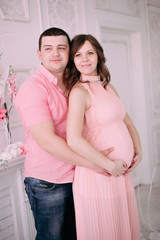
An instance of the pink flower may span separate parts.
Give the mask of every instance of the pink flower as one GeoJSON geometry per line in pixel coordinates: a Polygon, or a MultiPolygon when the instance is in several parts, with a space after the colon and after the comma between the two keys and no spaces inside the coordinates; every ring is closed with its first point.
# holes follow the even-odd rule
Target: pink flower
{"type": "Polygon", "coordinates": [[[25,153],[25,149],[23,144],[20,148],[22,151],[20,155],[21,156],[23,156],[25,153]]]}
{"type": "Polygon", "coordinates": [[[12,99],[13,100],[15,98],[17,90],[15,85],[16,81],[15,82],[16,74],[15,74],[13,69],[11,65],[9,68],[9,74],[7,83],[8,85],[8,94],[12,99]]]}
{"type": "Polygon", "coordinates": [[[7,110],[0,108],[0,121],[4,121],[2,120],[7,119],[6,114],[7,110]]]}
{"type": "MultiPolygon", "coordinates": [[[[6,114],[7,110],[6,109],[0,108],[0,121],[4,121],[2,120],[7,119],[6,114]]],[[[0,100],[0,105],[1,103],[1,98],[0,100]]]]}

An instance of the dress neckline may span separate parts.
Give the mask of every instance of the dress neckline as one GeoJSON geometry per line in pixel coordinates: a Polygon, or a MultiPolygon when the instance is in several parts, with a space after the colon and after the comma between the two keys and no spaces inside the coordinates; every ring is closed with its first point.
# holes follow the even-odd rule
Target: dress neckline
{"type": "Polygon", "coordinates": [[[101,80],[100,81],[100,76],[93,76],[81,75],[80,80],[80,81],[85,82],[85,81],[94,82],[100,82],[101,80]]]}

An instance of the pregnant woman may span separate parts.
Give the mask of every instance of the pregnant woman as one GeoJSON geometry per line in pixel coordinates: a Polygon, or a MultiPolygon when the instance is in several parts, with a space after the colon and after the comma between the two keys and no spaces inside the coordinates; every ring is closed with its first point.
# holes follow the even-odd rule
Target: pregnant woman
{"type": "Polygon", "coordinates": [[[74,197],[76,217],[77,237],[78,240],[140,240],[140,232],[137,207],[136,199],[131,176],[129,172],[133,170],[142,159],[142,154],[140,140],[137,131],[127,113],[113,86],[109,84],[110,80],[110,75],[105,63],[105,59],[102,48],[98,41],[91,35],[80,34],[74,37],[71,44],[70,64],[66,76],[65,84],[69,91],[69,108],[67,124],[67,140],[70,147],[76,152],[87,159],[104,168],[107,170],[106,176],[97,173],[87,168],[76,166],[74,184],[74,197]],[[100,152],[110,147],[114,147],[114,150],[106,157],[100,152]],[[127,166],[128,171],[124,174],[120,174],[122,160],[127,166]]]}

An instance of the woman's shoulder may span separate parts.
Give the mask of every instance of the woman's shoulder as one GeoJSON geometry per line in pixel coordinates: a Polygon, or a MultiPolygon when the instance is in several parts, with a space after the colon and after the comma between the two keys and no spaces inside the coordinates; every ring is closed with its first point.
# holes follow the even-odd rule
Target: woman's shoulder
{"type": "Polygon", "coordinates": [[[73,102],[77,104],[83,105],[84,104],[86,109],[88,109],[89,108],[91,104],[91,100],[90,95],[86,88],[82,85],[84,84],[78,83],[74,85],[69,95],[69,102],[73,102]]]}
{"type": "Polygon", "coordinates": [[[112,84],[109,83],[107,86],[108,90],[112,91],[113,92],[118,96],[118,94],[115,88],[112,84]]]}
{"type": "Polygon", "coordinates": [[[113,90],[114,92],[115,90],[115,89],[113,85],[109,83],[107,86],[107,88],[109,88],[113,90]]]}
{"type": "Polygon", "coordinates": [[[88,94],[88,92],[83,83],[79,82],[77,82],[72,88],[71,92],[69,93],[72,95],[77,95],[75,94],[82,95],[83,96],[88,94]]]}
{"type": "Polygon", "coordinates": [[[84,92],[86,92],[84,93],[88,92],[88,83],[78,82],[73,86],[73,87],[71,91],[84,92]]]}

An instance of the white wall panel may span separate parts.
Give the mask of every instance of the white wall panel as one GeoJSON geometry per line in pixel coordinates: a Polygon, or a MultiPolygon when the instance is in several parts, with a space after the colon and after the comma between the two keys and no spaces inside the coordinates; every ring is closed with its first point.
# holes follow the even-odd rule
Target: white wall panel
{"type": "Polygon", "coordinates": [[[113,0],[95,0],[95,7],[102,10],[106,10],[110,12],[114,12],[123,14],[127,15],[136,16],[140,16],[140,1],[142,0],[119,0],[121,1],[113,0]]]}
{"type": "Polygon", "coordinates": [[[131,104],[132,99],[130,97],[132,94],[132,89],[130,89],[132,84],[131,81],[131,75],[129,66],[131,61],[129,57],[130,53],[129,50],[129,35],[118,32],[120,31],[115,32],[117,31],[112,32],[110,29],[104,28],[102,30],[102,43],[107,61],[106,64],[108,66],[111,76],[111,84],[113,84],[117,90],[120,97],[125,104],[128,112],[131,116],[132,115],[131,104]]]}
{"type": "Polygon", "coordinates": [[[0,14],[2,18],[2,19],[6,20],[23,21],[29,21],[28,1],[29,0],[16,0],[12,1],[8,0],[0,0],[0,14]]]}
{"type": "Polygon", "coordinates": [[[153,114],[157,115],[158,114],[160,118],[160,66],[159,68],[160,64],[160,8],[155,8],[157,7],[150,6],[148,9],[148,20],[149,26],[150,44],[150,48],[151,60],[150,58],[151,66],[151,72],[152,82],[151,80],[152,86],[152,110],[153,114]]]}

